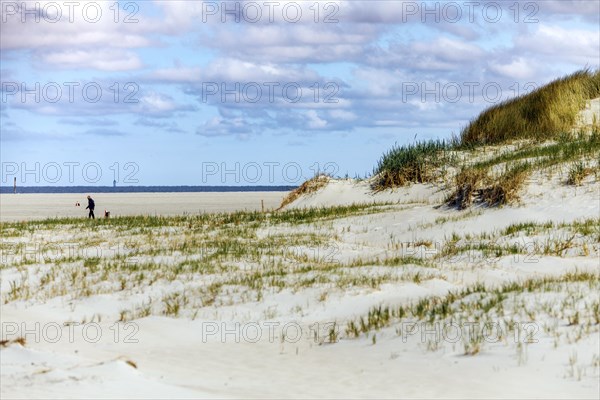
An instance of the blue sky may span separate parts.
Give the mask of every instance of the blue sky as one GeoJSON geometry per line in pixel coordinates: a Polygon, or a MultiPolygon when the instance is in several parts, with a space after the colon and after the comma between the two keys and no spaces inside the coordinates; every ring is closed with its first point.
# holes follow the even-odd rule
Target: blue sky
{"type": "Polygon", "coordinates": [[[419,2],[403,1],[200,1],[2,1],[1,50],[0,154],[2,161],[1,185],[11,185],[15,176],[19,185],[111,185],[114,178],[121,185],[296,185],[320,170],[338,175],[363,176],[371,172],[381,154],[394,145],[432,138],[449,138],[484,108],[584,67],[600,67],[600,1],[419,2]]]}

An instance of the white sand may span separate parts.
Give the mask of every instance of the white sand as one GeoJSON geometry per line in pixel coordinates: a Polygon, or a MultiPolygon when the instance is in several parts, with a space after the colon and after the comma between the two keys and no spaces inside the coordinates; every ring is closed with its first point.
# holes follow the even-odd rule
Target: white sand
{"type": "Polygon", "coordinates": [[[376,192],[371,189],[371,180],[356,180],[352,179],[342,180],[337,180],[331,179],[327,185],[316,192],[302,196],[284,208],[288,209],[323,206],[327,207],[345,205],[367,203],[393,203],[410,205],[413,204],[439,204],[448,194],[444,189],[434,185],[412,185],[407,187],[392,189],[376,192]]]}
{"type": "Polygon", "coordinates": [[[577,124],[575,128],[576,130],[582,128],[590,128],[595,125],[598,126],[600,125],[600,98],[596,98],[591,100],[587,103],[585,108],[579,114],[577,124]]]}
{"type": "MultiPolygon", "coordinates": [[[[282,199],[287,193],[283,192],[205,192],[201,193],[105,193],[91,194],[96,204],[95,217],[102,217],[105,209],[111,212],[111,216],[128,215],[180,215],[184,213],[193,214],[212,212],[220,212],[242,210],[261,210],[261,200],[264,200],[265,211],[279,207],[282,199]]],[[[31,220],[52,217],[87,217],[87,200],[85,194],[0,194],[0,221],[31,220]],[[80,207],[75,206],[76,201],[80,203],[80,207]]]]}

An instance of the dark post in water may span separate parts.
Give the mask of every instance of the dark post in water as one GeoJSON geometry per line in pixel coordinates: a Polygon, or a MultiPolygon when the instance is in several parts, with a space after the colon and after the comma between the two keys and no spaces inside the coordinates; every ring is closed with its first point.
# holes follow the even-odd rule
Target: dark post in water
{"type": "Polygon", "coordinates": [[[17,178],[15,177],[14,176],[13,192],[15,194],[16,194],[16,190],[17,178]]]}

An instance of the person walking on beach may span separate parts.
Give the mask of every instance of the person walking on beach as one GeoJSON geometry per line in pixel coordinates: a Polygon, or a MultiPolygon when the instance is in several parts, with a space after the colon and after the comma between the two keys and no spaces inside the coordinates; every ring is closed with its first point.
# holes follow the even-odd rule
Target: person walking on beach
{"type": "Polygon", "coordinates": [[[87,197],[88,201],[88,205],[85,209],[89,209],[89,213],[88,218],[96,219],[94,213],[95,203],[93,199],[88,195],[87,197]]]}

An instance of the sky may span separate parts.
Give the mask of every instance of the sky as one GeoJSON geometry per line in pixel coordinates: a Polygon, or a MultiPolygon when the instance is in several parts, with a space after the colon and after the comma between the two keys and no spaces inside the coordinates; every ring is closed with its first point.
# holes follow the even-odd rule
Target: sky
{"type": "Polygon", "coordinates": [[[1,186],[12,186],[15,177],[19,186],[58,185],[176,185],[298,185],[319,171],[342,177],[364,177],[372,173],[381,155],[392,147],[421,140],[451,138],[483,109],[515,96],[524,94],[558,77],[583,68],[600,68],[600,1],[468,1],[462,2],[360,1],[1,1],[0,45],[0,155],[2,167],[1,186]]]}

